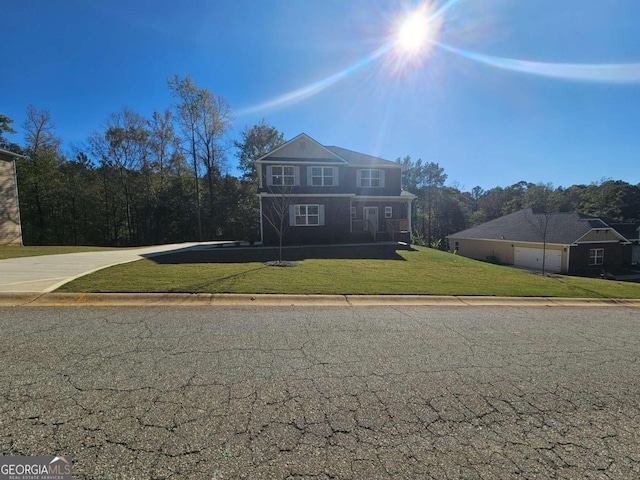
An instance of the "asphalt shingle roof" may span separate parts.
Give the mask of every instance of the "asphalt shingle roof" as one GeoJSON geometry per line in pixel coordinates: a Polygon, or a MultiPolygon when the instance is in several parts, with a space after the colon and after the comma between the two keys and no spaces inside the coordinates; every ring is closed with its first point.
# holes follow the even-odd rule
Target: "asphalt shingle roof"
{"type": "Polygon", "coordinates": [[[557,213],[551,214],[535,213],[530,209],[523,209],[460,232],[450,235],[449,238],[456,239],[480,239],[507,240],[529,242],[542,242],[546,225],[546,242],[566,245],[572,244],[594,228],[605,228],[609,227],[605,222],[598,218],[577,213],[557,213]]]}
{"type": "Polygon", "coordinates": [[[349,162],[350,165],[367,167],[370,166],[391,166],[401,168],[401,166],[397,163],[377,157],[334,146],[324,146],[329,150],[349,162]]]}

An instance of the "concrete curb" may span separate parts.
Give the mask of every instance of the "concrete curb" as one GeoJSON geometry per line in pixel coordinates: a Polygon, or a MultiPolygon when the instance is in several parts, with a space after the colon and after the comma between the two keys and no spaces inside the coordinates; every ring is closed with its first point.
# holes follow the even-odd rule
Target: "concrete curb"
{"type": "Polygon", "coordinates": [[[43,294],[24,293],[0,294],[0,306],[39,306],[43,307],[60,306],[245,306],[253,305],[268,306],[457,306],[517,306],[550,307],[604,307],[615,306],[640,307],[640,299],[555,298],[551,297],[502,297],[480,296],[433,296],[411,295],[292,295],[270,294],[199,294],[177,293],[54,293],[43,294]]]}

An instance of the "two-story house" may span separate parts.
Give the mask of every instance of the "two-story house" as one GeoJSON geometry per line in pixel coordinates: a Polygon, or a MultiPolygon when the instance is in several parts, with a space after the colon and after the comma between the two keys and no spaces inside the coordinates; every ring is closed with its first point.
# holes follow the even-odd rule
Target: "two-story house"
{"type": "Polygon", "coordinates": [[[283,244],[320,244],[375,241],[398,241],[411,242],[411,202],[416,196],[401,189],[401,178],[402,166],[395,162],[333,146],[324,146],[305,134],[301,134],[255,161],[260,180],[259,191],[262,240],[264,244],[278,244],[279,232],[283,232],[283,244]]]}

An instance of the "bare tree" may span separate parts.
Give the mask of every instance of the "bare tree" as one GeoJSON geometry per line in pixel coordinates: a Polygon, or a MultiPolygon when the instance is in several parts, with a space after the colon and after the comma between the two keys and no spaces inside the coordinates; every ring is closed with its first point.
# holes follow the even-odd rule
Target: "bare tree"
{"type": "Polygon", "coordinates": [[[18,176],[29,179],[21,184],[21,190],[29,193],[32,199],[33,205],[23,202],[23,209],[24,217],[34,219],[35,232],[26,231],[29,241],[35,240],[39,244],[53,241],[51,229],[55,227],[56,223],[51,221],[52,206],[57,199],[55,192],[59,186],[58,165],[61,161],[60,146],[60,139],[54,134],[55,126],[48,111],[44,110],[36,110],[31,104],[27,109],[26,119],[22,125],[25,133],[27,159],[21,166],[22,174],[18,176]]]}
{"type": "MultiPolygon", "coordinates": [[[[105,132],[95,132],[88,138],[88,151],[98,159],[103,167],[103,172],[105,176],[108,170],[115,172],[120,192],[124,201],[124,212],[128,242],[134,241],[135,232],[133,218],[134,195],[133,178],[147,160],[148,150],[148,138],[147,119],[126,108],[120,112],[111,114],[105,123],[105,132]]],[[[114,233],[117,237],[117,224],[113,223],[114,233]]],[[[105,195],[109,194],[105,182],[105,195]]]]}
{"type": "Polygon", "coordinates": [[[548,236],[555,218],[555,214],[545,211],[536,213],[531,209],[527,209],[524,215],[527,222],[532,226],[533,230],[543,244],[542,267],[542,275],[544,276],[546,272],[546,253],[548,236]]]}
{"type": "Polygon", "coordinates": [[[225,133],[231,122],[231,114],[230,109],[224,97],[217,95],[206,89],[198,88],[188,75],[183,80],[177,75],[172,79],[167,80],[171,93],[178,101],[176,106],[177,118],[183,134],[184,149],[191,159],[195,180],[195,199],[198,223],[198,235],[202,240],[202,217],[200,205],[200,190],[199,186],[200,170],[200,164],[204,165],[209,193],[209,203],[212,235],[216,232],[213,224],[214,210],[214,176],[219,174],[223,156],[226,148],[223,144],[225,133]]]}
{"type": "Polygon", "coordinates": [[[291,197],[292,186],[283,186],[277,189],[270,189],[270,195],[262,198],[262,216],[277,234],[279,242],[279,263],[283,263],[283,239],[290,224],[289,220],[290,216],[290,209],[292,205],[292,195],[291,197]],[[267,200],[265,203],[265,197],[267,200]]]}

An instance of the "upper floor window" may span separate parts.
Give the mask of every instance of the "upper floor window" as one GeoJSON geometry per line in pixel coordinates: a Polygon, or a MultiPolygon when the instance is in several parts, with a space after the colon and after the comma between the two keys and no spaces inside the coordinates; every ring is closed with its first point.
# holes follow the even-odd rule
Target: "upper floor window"
{"type": "Polygon", "coordinates": [[[335,185],[334,180],[334,167],[311,167],[311,180],[310,185],[315,186],[331,186],[335,185]]]}
{"type": "Polygon", "coordinates": [[[589,264],[592,265],[603,265],[604,257],[604,249],[602,248],[595,248],[589,250],[589,264]]]}
{"type": "Polygon", "coordinates": [[[384,186],[384,172],[379,169],[364,169],[358,171],[358,186],[364,188],[369,187],[373,187],[375,188],[384,186]]]}
{"type": "Polygon", "coordinates": [[[296,184],[295,166],[271,166],[271,185],[278,186],[292,186],[296,184]]]}

